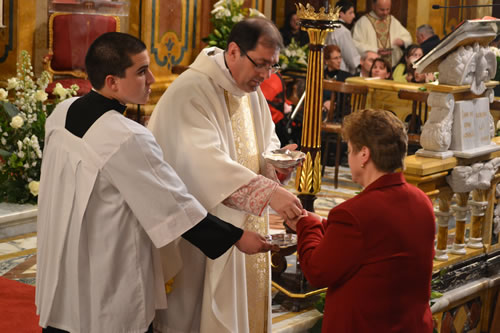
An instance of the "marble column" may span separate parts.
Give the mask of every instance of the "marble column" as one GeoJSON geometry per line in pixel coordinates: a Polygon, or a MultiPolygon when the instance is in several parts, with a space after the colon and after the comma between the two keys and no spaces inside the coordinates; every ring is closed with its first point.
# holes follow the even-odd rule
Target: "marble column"
{"type": "Polygon", "coordinates": [[[482,241],[482,230],[484,222],[485,216],[485,212],[488,205],[486,190],[480,190],[478,189],[473,191],[473,199],[470,204],[472,208],[471,229],[470,237],[468,242],[467,247],[476,249],[483,248],[484,245],[482,241]]]}
{"type": "Polygon", "coordinates": [[[465,245],[465,226],[466,222],[467,214],[470,209],[468,205],[469,192],[464,192],[460,193],[456,193],[456,196],[458,203],[452,207],[455,217],[456,224],[455,233],[455,237],[452,249],[449,251],[454,254],[462,255],[466,254],[465,245]]]}
{"type": "Polygon", "coordinates": [[[439,209],[435,213],[437,218],[438,230],[435,260],[444,261],[448,260],[447,247],[448,235],[449,223],[449,219],[452,214],[450,210],[450,204],[453,193],[451,190],[444,190],[438,195],[439,209]]]}

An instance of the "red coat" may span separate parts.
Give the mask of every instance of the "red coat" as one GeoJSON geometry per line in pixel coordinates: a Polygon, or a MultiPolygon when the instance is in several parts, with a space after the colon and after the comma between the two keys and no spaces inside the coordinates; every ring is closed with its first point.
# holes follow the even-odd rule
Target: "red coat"
{"type": "Polygon", "coordinates": [[[322,332],[342,333],[346,332],[361,333],[367,332],[384,333],[392,332],[421,333],[432,332],[433,325],[429,303],[434,251],[435,219],[431,201],[421,190],[407,183],[400,172],[381,176],[358,195],[332,209],[327,220],[320,222],[308,217],[301,219],[297,225],[299,262],[307,280],[313,285],[319,287],[328,287],[325,306],[322,332]]]}

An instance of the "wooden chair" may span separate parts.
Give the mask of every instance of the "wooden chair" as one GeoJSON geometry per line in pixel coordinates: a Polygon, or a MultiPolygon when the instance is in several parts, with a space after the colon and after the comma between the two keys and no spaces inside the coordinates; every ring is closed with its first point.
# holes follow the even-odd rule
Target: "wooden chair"
{"type": "Polygon", "coordinates": [[[367,87],[358,85],[350,84],[338,81],[323,80],[323,89],[330,92],[330,106],[327,112],[326,118],[321,125],[321,133],[327,135],[323,157],[322,165],[322,176],[324,172],[331,145],[336,140],[335,162],[334,187],[338,188],[338,177],[341,154],[340,153],[341,145],[342,121],[344,116],[348,114],[365,108],[368,91],[367,87]]]}
{"type": "Polygon", "coordinates": [[[412,100],[412,112],[411,117],[409,121],[408,132],[408,144],[419,144],[422,125],[427,121],[429,107],[427,106],[428,92],[424,91],[418,91],[400,90],[398,94],[399,99],[412,100]]]}
{"type": "Polygon", "coordinates": [[[47,88],[46,91],[50,94],[57,83],[61,83],[66,89],[73,84],[77,84],[80,88],[77,95],[83,95],[87,93],[91,90],[91,85],[87,78],[85,71],[85,57],[89,46],[97,37],[104,33],[120,30],[120,19],[116,16],[88,14],[54,13],[49,17],[49,53],[44,59],[44,63],[45,69],[52,75],[52,81],[47,88]]]}

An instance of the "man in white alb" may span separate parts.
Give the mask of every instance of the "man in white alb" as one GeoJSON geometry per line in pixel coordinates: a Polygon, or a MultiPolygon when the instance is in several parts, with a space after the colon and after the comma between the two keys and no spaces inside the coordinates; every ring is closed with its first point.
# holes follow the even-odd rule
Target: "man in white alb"
{"type": "MultiPolygon", "coordinates": [[[[282,39],[280,33],[272,22],[263,18],[250,18],[237,23],[232,30],[225,51],[215,47],[203,49],[192,65],[175,80],[158,102],[148,125],[165,152],[165,159],[175,169],[190,191],[209,212],[240,227],[266,234],[268,230],[267,205],[286,219],[302,214],[303,210],[299,200],[279,185],[277,171],[286,178],[292,170],[276,170],[263,159],[262,153],[278,148],[280,143],[276,135],[267,102],[259,87],[260,83],[276,70],[282,39]]],[[[207,260],[181,239],[174,250],[180,253],[182,265],[174,278],[173,289],[169,296],[170,308],[158,314],[155,327],[163,332],[190,332],[223,333],[270,332],[271,325],[270,308],[270,259],[269,254],[246,256],[234,247],[216,260],[207,260]]]]}
{"type": "Polygon", "coordinates": [[[410,34],[395,17],[390,14],[391,6],[391,0],[373,0],[371,12],[361,17],[356,23],[353,29],[353,41],[361,55],[368,50],[376,50],[379,55],[389,61],[394,67],[398,62],[403,54],[402,48],[409,46],[413,42],[410,34]]]}
{"type": "Polygon", "coordinates": [[[341,70],[355,75],[360,65],[360,55],[353,42],[351,31],[345,25],[350,25],[355,17],[354,6],[352,2],[348,0],[339,0],[335,6],[341,8],[339,14],[339,27],[332,32],[329,32],[326,39],[326,45],[336,45],[340,48],[342,56],[342,60],[340,68],[341,70]]]}

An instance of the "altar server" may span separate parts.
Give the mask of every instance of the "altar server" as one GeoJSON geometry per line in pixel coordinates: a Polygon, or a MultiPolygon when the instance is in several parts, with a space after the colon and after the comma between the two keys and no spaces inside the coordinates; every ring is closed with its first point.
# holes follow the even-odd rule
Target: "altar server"
{"type": "Polygon", "coordinates": [[[86,57],[86,69],[94,90],[80,98],[73,98],[60,103],[47,120],[38,209],[38,240],[36,295],[37,312],[44,332],[131,332],[136,333],[151,332],[155,309],[166,308],[165,283],[158,249],[182,235],[214,260],[234,244],[247,253],[269,250],[269,246],[260,235],[242,230],[211,215],[187,191],[185,186],[174,171],[163,159],[162,152],[151,133],[141,125],[123,116],[127,103],[142,104],[147,102],[154,78],[149,68],[149,58],[144,42],[124,33],[113,32],[102,35],[91,45],[86,57]]]}
{"type": "Polygon", "coordinates": [[[351,332],[384,332],[429,333],[433,330],[432,314],[429,305],[434,249],[435,218],[431,201],[420,189],[407,183],[402,172],[407,148],[407,136],[404,124],[389,111],[368,109],[353,113],[343,119],[343,136],[348,143],[348,161],[353,180],[364,188],[362,192],[332,209],[325,220],[312,213],[296,222],[291,221],[290,226],[296,229],[298,236],[298,255],[302,269],[308,281],[315,287],[328,287],[324,312],[322,332],[346,333],[351,332]]]}
{"type": "MultiPolygon", "coordinates": [[[[178,77],[159,100],[153,112],[149,126],[165,153],[165,158],[185,182],[189,191],[213,214],[238,226],[265,234],[268,229],[267,204],[283,217],[290,218],[302,214],[302,206],[297,198],[279,185],[276,170],[264,160],[261,153],[279,148],[280,143],[276,135],[267,102],[259,87],[260,83],[278,69],[277,63],[282,42],[280,33],[272,22],[263,18],[249,18],[236,24],[229,35],[226,51],[215,47],[203,49],[189,69],[178,77]]],[[[164,332],[195,332],[220,333],[271,332],[270,277],[269,254],[247,256],[233,248],[215,261],[207,260],[189,244],[180,239],[177,249],[182,257],[182,266],[175,276],[169,303],[174,305],[158,316],[158,328],[164,332]]],[[[283,177],[288,177],[292,170],[281,170],[283,177]]],[[[293,150],[296,145],[286,146],[293,150]]]]}

